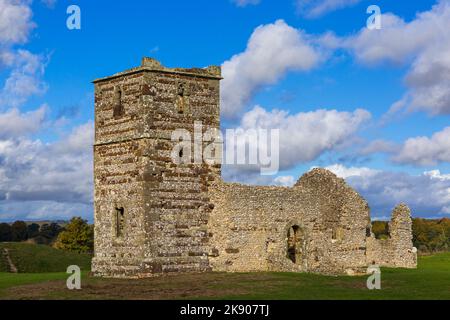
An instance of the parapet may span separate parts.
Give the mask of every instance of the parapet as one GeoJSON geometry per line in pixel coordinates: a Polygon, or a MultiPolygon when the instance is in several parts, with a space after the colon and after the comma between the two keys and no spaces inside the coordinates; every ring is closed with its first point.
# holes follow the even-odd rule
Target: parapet
{"type": "Polygon", "coordinates": [[[147,57],[143,57],[141,61],[141,65],[137,67],[121,72],[114,74],[114,75],[94,80],[93,83],[97,83],[110,80],[118,77],[144,72],[158,72],[176,74],[184,75],[188,75],[196,77],[208,78],[212,79],[221,80],[221,66],[209,66],[205,68],[169,68],[164,66],[157,60],[153,58],[147,57]]]}

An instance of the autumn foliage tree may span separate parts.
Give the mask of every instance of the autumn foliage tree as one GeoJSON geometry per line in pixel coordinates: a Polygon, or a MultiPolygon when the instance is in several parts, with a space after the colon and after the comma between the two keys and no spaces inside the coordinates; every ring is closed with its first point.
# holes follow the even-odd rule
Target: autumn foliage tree
{"type": "Polygon", "coordinates": [[[79,217],[75,217],[70,220],[70,222],[65,226],[64,231],[60,232],[54,245],[54,247],[63,250],[84,253],[93,252],[93,226],[88,224],[87,221],[79,217]]]}

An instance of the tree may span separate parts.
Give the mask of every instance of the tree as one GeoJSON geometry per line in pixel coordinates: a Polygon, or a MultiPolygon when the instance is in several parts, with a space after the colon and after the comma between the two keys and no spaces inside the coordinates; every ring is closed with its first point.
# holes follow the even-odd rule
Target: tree
{"type": "Polygon", "coordinates": [[[27,230],[28,234],[28,238],[33,238],[38,236],[39,235],[40,227],[38,224],[34,223],[33,223],[29,225],[28,226],[27,230]]]}
{"type": "Polygon", "coordinates": [[[420,251],[429,252],[442,251],[450,249],[450,219],[445,218],[438,220],[432,220],[417,218],[413,219],[413,242],[415,247],[417,247],[420,251]]]}
{"type": "Polygon", "coordinates": [[[12,241],[12,230],[11,226],[7,223],[1,223],[0,226],[0,242],[7,242],[12,241]]]}
{"type": "Polygon", "coordinates": [[[56,248],[68,251],[72,251],[82,253],[93,252],[93,239],[94,237],[93,226],[88,224],[87,221],[79,217],[73,217],[70,221],[65,227],[63,231],[59,234],[54,246],[56,248]]]}
{"type": "Polygon", "coordinates": [[[62,230],[63,229],[59,224],[55,223],[50,223],[52,224],[45,224],[41,226],[39,235],[48,239],[51,240],[57,237],[62,230]]]}
{"type": "Polygon", "coordinates": [[[373,221],[372,224],[372,231],[377,239],[384,239],[389,237],[388,222],[384,221],[373,221]]]}
{"type": "Polygon", "coordinates": [[[16,221],[12,224],[11,229],[12,227],[12,241],[20,242],[21,241],[27,240],[27,233],[28,229],[26,223],[23,221],[16,221]]]}

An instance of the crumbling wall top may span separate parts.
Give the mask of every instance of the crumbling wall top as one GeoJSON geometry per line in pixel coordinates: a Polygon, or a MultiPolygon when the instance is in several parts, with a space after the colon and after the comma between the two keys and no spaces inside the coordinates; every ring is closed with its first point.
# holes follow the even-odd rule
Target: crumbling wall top
{"type": "Polygon", "coordinates": [[[204,68],[168,68],[164,66],[157,60],[153,58],[147,57],[143,57],[141,61],[141,65],[137,67],[126,70],[107,77],[99,78],[94,80],[93,83],[97,83],[110,80],[114,78],[137,73],[144,72],[158,72],[176,74],[187,75],[212,79],[221,80],[221,66],[211,66],[204,68]]]}

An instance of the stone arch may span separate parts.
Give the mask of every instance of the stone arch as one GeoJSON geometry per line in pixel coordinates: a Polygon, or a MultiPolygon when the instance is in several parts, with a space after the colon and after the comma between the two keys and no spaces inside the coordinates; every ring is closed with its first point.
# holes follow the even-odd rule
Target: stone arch
{"type": "Polygon", "coordinates": [[[285,236],[285,242],[284,249],[286,259],[289,264],[293,264],[302,267],[302,268],[306,266],[306,245],[307,243],[305,230],[302,223],[295,220],[291,220],[286,226],[284,230],[285,236]]]}

